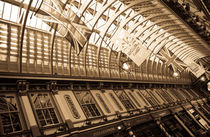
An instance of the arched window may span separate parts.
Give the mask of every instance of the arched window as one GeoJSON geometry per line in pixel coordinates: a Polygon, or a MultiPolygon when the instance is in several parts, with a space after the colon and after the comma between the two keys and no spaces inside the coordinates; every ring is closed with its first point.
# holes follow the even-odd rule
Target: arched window
{"type": "Polygon", "coordinates": [[[107,113],[111,113],[110,109],[108,107],[99,93],[96,93],[96,95],[98,99],[101,103],[105,109],[107,113]]]}
{"type": "Polygon", "coordinates": [[[79,119],[81,117],[78,112],[72,100],[69,95],[64,95],[64,97],[72,114],[74,118],[79,119]]]}
{"type": "Polygon", "coordinates": [[[124,110],[123,109],[117,100],[112,93],[109,93],[110,96],[114,102],[117,106],[120,111],[124,110]]]}

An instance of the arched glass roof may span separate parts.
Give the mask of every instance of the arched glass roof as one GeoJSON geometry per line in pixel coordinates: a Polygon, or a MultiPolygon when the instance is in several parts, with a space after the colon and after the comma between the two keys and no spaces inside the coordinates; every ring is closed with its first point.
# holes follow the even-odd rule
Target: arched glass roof
{"type": "MultiPolygon", "coordinates": [[[[95,45],[98,51],[96,56],[99,57],[102,52],[101,47],[112,51],[123,52],[129,57],[127,52],[123,51],[122,42],[125,38],[134,39],[133,41],[128,41],[133,44],[137,43],[142,46],[143,51],[148,51],[148,54],[137,55],[131,59],[135,62],[135,58],[145,60],[150,60],[153,62],[164,63],[168,66],[172,65],[173,71],[179,70],[181,71],[189,65],[186,61],[190,60],[195,62],[201,58],[209,56],[210,50],[209,45],[185,23],[162,2],[159,0],[39,0],[35,1],[27,0],[5,0],[0,2],[0,19],[7,20],[24,26],[24,21],[26,26],[32,27],[41,30],[56,34],[67,39],[70,44],[81,48],[75,49],[78,54],[81,49],[86,50],[89,45],[95,45]],[[27,16],[27,19],[23,19],[27,16]]],[[[52,52],[45,48],[46,54],[52,54],[52,52]]],[[[22,37],[24,37],[24,28],[22,31],[22,37]]],[[[24,44],[24,38],[21,40],[24,44]]],[[[24,47],[20,49],[24,51],[24,47]]],[[[52,37],[51,42],[54,41],[52,37]]],[[[22,58],[21,61],[25,61],[22,58]]],[[[2,46],[4,47],[3,41],[2,46]]]]}

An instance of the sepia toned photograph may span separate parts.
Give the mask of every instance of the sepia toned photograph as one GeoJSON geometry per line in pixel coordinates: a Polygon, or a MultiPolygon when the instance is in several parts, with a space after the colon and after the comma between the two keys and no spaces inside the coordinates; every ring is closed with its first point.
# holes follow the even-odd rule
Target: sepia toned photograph
{"type": "Polygon", "coordinates": [[[210,137],[210,0],[0,0],[0,137],[210,137]]]}

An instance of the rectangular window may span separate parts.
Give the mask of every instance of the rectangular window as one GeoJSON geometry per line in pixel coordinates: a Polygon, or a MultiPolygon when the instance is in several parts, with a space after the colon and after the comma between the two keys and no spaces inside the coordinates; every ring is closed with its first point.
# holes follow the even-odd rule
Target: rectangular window
{"type": "Polygon", "coordinates": [[[171,88],[170,92],[179,100],[185,100],[183,96],[181,95],[180,95],[179,91],[176,90],[178,89],[173,89],[171,88]]]}
{"type": "Polygon", "coordinates": [[[34,109],[36,117],[39,122],[40,126],[47,126],[59,124],[60,122],[58,118],[58,115],[56,111],[55,105],[52,100],[49,93],[45,92],[47,93],[30,93],[30,99],[32,104],[32,108],[34,109]]]}
{"type": "Polygon", "coordinates": [[[129,98],[125,93],[123,90],[118,90],[114,92],[116,93],[116,94],[120,100],[127,110],[130,110],[135,109],[134,105],[129,98]]]}
{"type": "Polygon", "coordinates": [[[149,105],[147,101],[146,101],[142,95],[138,92],[136,92],[138,95],[143,101],[148,107],[149,105]]]}
{"type": "Polygon", "coordinates": [[[82,108],[84,112],[88,118],[98,117],[101,116],[101,113],[99,108],[96,103],[96,102],[92,96],[89,91],[76,91],[74,92],[76,97],[82,108]]]}
{"type": "Polygon", "coordinates": [[[146,89],[146,92],[152,97],[150,98],[154,98],[153,99],[156,103],[157,105],[161,104],[159,100],[157,98],[152,92],[154,92],[154,91],[150,89],[146,89]]]}
{"type": "Polygon", "coordinates": [[[188,99],[191,100],[189,99],[193,99],[193,97],[188,93],[189,92],[184,89],[180,89],[181,93],[188,99]]]}
{"type": "Polygon", "coordinates": [[[16,97],[13,95],[0,95],[0,136],[6,134],[10,133],[14,133],[19,132],[23,130],[20,118],[20,112],[17,101],[16,97]]]}
{"type": "Polygon", "coordinates": [[[147,92],[145,91],[147,90],[140,90],[141,93],[149,103],[153,106],[159,105],[158,104],[152,96],[149,96],[151,95],[147,92]]]}

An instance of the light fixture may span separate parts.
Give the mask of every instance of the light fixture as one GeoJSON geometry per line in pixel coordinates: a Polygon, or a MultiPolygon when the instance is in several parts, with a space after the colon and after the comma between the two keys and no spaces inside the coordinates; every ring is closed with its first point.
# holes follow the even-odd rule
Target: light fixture
{"type": "Polygon", "coordinates": [[[206,76],[203,76],[199,79],[204,82],[206,80],[205,77],[206,76]]]}
{"type": "Polygon", "coordinates": [[[118,126],[117,129],[120,130],[123,128],[120,126],[118,126]]]}
{"type": "Polygon", "coordinates": [[[87,120],[85,123],[88,125],[91,125],[91,121],[87,120]]]}
{"type": "Polygon", "coordinates": [[[107,117],[104,117],[103,120],[106,121],[107,121],[107,117]]]}
{"type": "Polygon", "coordinates": [[[210,91],[210,80],[207,84],[208,91],[210,91]]]}
{"type": "Polygon", "coordinates": [[[132,130],[129,130],[128,134],[131,136],[135,135],[134,134],[132,130]]]}
{"type": "Polygon", "coordinates": [[[179,78],[178,77],[180,76],[179,72],[175,71],[174,70],[173,77],[179,78]]]}
{"type": "Polygon", "coordinates": [[[125,70],[129,70],[130,68],[130,64],[127,63],[129,62],[125,62],[122,64],[122,68],[125,70]]]}

